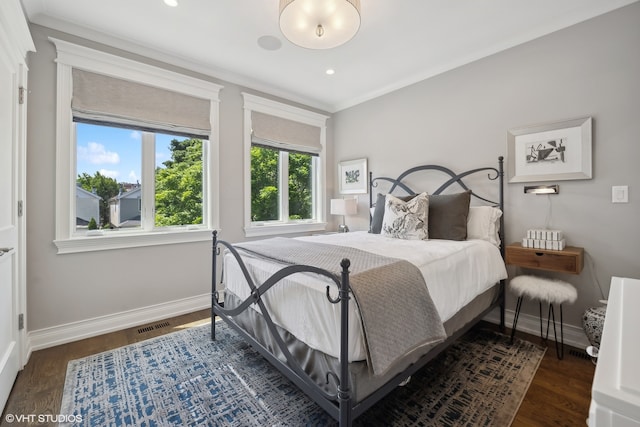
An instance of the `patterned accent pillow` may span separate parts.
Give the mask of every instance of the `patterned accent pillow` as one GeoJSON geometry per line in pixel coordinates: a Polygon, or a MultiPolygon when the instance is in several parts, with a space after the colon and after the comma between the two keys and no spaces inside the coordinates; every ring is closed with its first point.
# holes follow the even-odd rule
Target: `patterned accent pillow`
{"type": "Polygon", "coordinates": [[[406,202],[388,193],[385,199],[385,208],[381,231],[381,234],[390,237],[411,240],[428,240],[428,217],[429,199],[426,192],[420,194],[406,202]]]}

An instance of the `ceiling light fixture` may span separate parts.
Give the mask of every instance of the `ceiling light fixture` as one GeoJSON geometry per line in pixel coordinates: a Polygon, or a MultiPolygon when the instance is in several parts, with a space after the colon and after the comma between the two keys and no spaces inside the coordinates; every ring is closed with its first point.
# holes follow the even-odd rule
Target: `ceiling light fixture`
{"type": "Polygon", "coordinates": [[[359,29],[361,20],[360,15],[360,0],[280,0],[280,16],[279,21],[281,31],[288,40],[301,47],[312,49],[330,49],[341,45],[353,38],[359,29]]]}
{"type": "Polygon", "coordinates": [[[176,0],[164,0],[164,3],[168,6],[173,7],[177,7],[178,5],[178,1],[176,0]]]}
{"type": "Polygon", "coordinates": [[[331,68],[330,68],[325,71],[325,73],[328,75],[333,75],[335,74],[335,70],[331,68]]]}

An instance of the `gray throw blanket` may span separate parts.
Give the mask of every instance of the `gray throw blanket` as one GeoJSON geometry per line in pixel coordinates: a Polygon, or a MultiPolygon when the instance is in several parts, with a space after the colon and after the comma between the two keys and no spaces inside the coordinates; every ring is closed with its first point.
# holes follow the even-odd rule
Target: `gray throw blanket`
{"type": "Polygon", "coordinates": [[[375,375],[383,375],[393,363],[408,353],[422,347],[433,346],[447,337],[439,315],[430,296],[422,274],[417,267],[407,261],[381,256],[354,248],[302,241],[288,238],[272,238],[256,241],[236,244],[235,247],[261,257],[289,264],[312,265],[332,272],[340,277],[340,261],[344,258],[351,260],[350,273],[350,285],[360,312],[367,347],[368,363],[375,375]]]}

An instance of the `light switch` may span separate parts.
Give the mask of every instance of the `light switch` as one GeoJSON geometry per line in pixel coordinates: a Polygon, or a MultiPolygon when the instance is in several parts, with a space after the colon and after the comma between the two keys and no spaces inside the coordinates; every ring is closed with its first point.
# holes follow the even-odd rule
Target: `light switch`
{"type": "Polygon", "coordinates": [[[612,186],[612,203],[628,203],[628,186],[612,186]]]}

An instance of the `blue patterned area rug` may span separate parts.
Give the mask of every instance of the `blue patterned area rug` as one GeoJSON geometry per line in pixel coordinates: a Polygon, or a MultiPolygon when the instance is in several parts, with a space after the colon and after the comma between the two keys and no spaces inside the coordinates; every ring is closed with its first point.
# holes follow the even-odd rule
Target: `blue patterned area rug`
{"type": "MultiPolygon", "coordinates": [[[[78,421],[74,426],[266,426],[337,425],[328,415],[251,348],[232,330],[221,321],[216,326],[217,341],[210,341],[209,325],[195,327],[69,362],[60,413],[78,421]]],[[[373,408],[356,420],[355,425],[433,426],[503,426],[510,425],[543,357],[545,349],[529,342],[517,339],[510,346],[508,337],[476,327],[412,378],[408,385],[399,387],[373,408]]]]}

